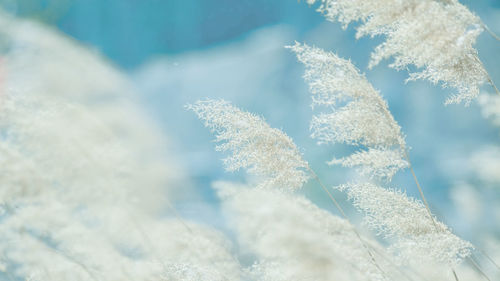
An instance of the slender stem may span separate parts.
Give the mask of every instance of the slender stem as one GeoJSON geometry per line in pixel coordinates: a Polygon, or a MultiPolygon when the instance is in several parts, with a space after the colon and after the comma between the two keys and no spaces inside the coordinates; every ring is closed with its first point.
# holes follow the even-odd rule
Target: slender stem
{"type": "MultiPolygon", "coordinates": [[[[409,280],[414,281],[414,280],[415,279],[410,276],[398,266],[394,264],[394,262],[388,257],[383,253],[377,249],[377,247],[371,244],[369,240],[365,240],[363,239],[365,243],[373,249],[374,253],[378,254],[378,256],[379,256],[386,261],[392,264],[396,270],[409,280]]],[[[422,280],[427,281],[424,277],[410,267],[410,268],[407,269],[410,271],[417,276],[418,276],[418,278],[422,280]]]]}
{"type": "Polygon", "coordinates": [[[333,196],[331,193],[322,182],[317,175],[313,170],[309,168],[309,170],[313,177],[319,184],[322,189],[326,192],[330,199],[341,214],[345,219],[349,219],[348,218],[347,216],[338,202],[333,196]]]}
{"type": "MultiPolygon", "coordinates": [[[[406,159],[408,163],[411,173],[416,184],[421,197],[430,218],[435,228],[439,231],[438,225],[437,224],[431,211],[428,203],[423,192],[423,190],[416,176],[415,172],[413,168],[410,160],[409,155],[402,141],[400,140],[399,142],[401,151],[403,152],[406,159]]],[[[387,118],[391,119],[389,120],[394,120],[392,115],[387,107],[385,103],[380,100],[379,103],[381,104],[379,105],[383,110],[383,111],[387,118]]],[[[455,281],[459,281],[459,279],[454,269],[452,268],[451,268],[455,281]]]]}
{"type": "MultiPolygon", "coordinates": [[[[157,261],[163,268],[166,271],[168,269],[166,265],[162,260],[156,248],[152,242],[150,238],[139,223],[134,213],[131,212],[127,209],[129,217],[130,217],[132,222],[135,226],[142,238],[145,242],[146,245],[153,254],[157,261]]],[[[170,205],[170,204],[167,199],[167,204],[170,205]]]]}
{"type": "Polygon", "coordinates": [[[459,279],[454,269],[453,268],[451,269],[454,277],[456,281],[459,281],[459,279]]]}
{"type": "Polygon", "coordinates": [[[184,221],[181,216],[178,212],[170,202],[167,198],[166,202],[167,206],[172,212],[176,218],[186,229],[190,234],[194,234],[194,232],[184,221]]]}
{"type": "MultiPolygon", "coordinates": [[[[404,151],[406,159],[408,162],[411,173],[416,184],[421,197],[430,218],[436,230],[440,230],[439,229],[430,209],[429,205],[424,194],[419,182],[417,178],[411,163],[407,152],[405,151],[404,151]]],[[[459,279],[457,274],[453,268],[451,268],[455,281],[459,281],[459,279]]]]}
{"type": "Polygon", "coordinates": [[[43,244],[48,250],[60,255],[64,257],[69,261],[75,264],[80,267],[88,274],[90,278],[96,281],[101,280],[95,276],[95,275],[84,263],[79,261],[75,258],[68,254],[58,249],[49,247],[42,242],[42,246],[43,244]]]}
{"type": "Polygon", "coordinates": [[[494,33],[483,23],[482,25],[485,30],[495,39],[498,41],[500,41],[500,37],[494,33]]]}
{"type": "Polygon", "coordinates": [[[499,90],[493,82],[489,75],[488,76],[488,81],[490,84],[494,89],[497,94],[500,95],[500,91],[499,90]]]}
{"type": "MultiPolygon", "coordinates": [[[[497,94],[500,95],[500,92],[487,72],[485,71],[488,82],[494,89],[497,94]]],[[[481,61],[477,56],[474,56],[474,58],[478,64],[479,63],[482,67],[484,69],[485,69],[484,65],[481,61]]]]}
{"type": "MultiPolygon", "coordinates": [[[[168,208],[172,211],[174,215],[178,220],[186,229],[192,236],[196,237],[197,234],[196,234],[194,230],[185,223],[180,215],[170,202],[168,199],[166,201],[168,208]]],[[[223,273],[219,271],[215,265],[215,264],[210,258],[208,261],[210,264],[214,269],[216,271],[223,277],[225,281],[229,281],[230,279],[226,277],[223,273]]]]}
{"type": "Polygon", "coordinates": [[[478,272],[482,275],[489,281],[491,281],[491,279],[487,276],[476,262],[470,257],[468,257],[468,259],[473,266],[475,267],[478,272]]]}
{"type": "MultiPolygon", "coordinates": [[[[314,171],[310,168],[308,168],[309,171],[313,177],[319,184],[322,189],[326,192],[331,201],[346,220],[349,221],[349,220],[346,214],[338,202],[331,193],[322,182],[314,171]]],[[[356,228],[355,229],[353,225],[353,230],[357,237],[360,241],[367,252],[370,258],[373,263],[381,273],[385,276],[386,274],[384,270],[379,266],[375,259],[373,254],[366,243],[364,241],[359,233],[356,228]]]]}
{"type": "Polygon", "coordinates": [[[415,173],[413,168],[408,154],[406,150],[404,152],[406,160],[407,160],[409,167],[410,170],[419,192],[426,209],[433,224],[438,231],[438,227],[433,216],[428,203],[418,180],[415,173]]]}

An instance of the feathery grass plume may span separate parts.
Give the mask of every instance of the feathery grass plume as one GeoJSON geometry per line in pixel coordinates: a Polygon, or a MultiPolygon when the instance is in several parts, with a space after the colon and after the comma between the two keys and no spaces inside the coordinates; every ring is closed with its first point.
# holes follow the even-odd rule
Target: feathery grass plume
{"type": "Polygon", "coordinates": [[[203,267],[198,265],[177,263],[169,264],[166,267],[165,273],[160,276],[162,277],[158,280],[165,281],[222,281],[226,278],[212,268],[208,267],[203,267]]]}
{"type": "Polygon", "coordinates": [[[405,193],[398,190],[389,190],[371,183],[351,183],[336,187],[342,191],[345,191],[356,206],[365,213],[365,223],[380,234],[395,241],[392,247],[402,262],[415,261],[433,261],[454,266],[458,264],[471,254],[472,245],[454,235],[446,225],[430,217],[424,205],[418,200],[407,197],[405,193]]]}
{"type": "Polygon", "coordinates": [[[236,227],[241,246],[258,256],[258,261],[252,270],[256,274],[260,276],[257,280],[318,280],[386,280],[392,273],[392,268],[381,259],[376,261],[384,268],[384,274],[374,265],[363,244],[353,233],[353,226],[347,221],[319,208],[303,197],[277,191],[251,188],[247,188],[230,183],[219,182],[215,184],[230,222],[236,227]]]}
{"type": "Polygon", "coordinates": [[[240,110],[224,100],[201,100],[186,107],[195,112],[198,116],[212,132],[216,134],[217,151],[230,151],[232,154],[223,160],[227,170],[234,171],[244,168],[250,173],[264,178],[258,187],[275,187],[287,189],[299,189],[308,179],[308,163],[303,159],[301,154],[291,138],[281,131],[270,127],[263,118],[251,113],[240,110]]]}
{"type": "Polygon", "coordinates": [[[385,42],[376,47],[369,64],[370,68],[378,64],[381,60],[393,57],[394,61],[389,66],[398,70],[407,69],[412,64],[422,71],[410,73],[408,80],[426,79],[435,84],[440,82],[443,87],[454,87],[458,92],[447,99],[446,104],[464,102],[468,105],[479,93],[479,87],[489,80],[488,75],[478,57],[477,50],[473,47],[477,37],[483,30],[483,25],[479,18],[456,0],[439,1],[435,0],[409,0],[405,1],[393,0],[376,1],[372,0],[308,0],[308,4],[321,3],[318,9],[328,20],[341,22],[344,28],[352,22],[358,21],[362,23],[357,29],[357,38],[367,35],[373,36],[380,35],[385,35],[385,42]]]}
{"type": "Polygon", "coordinates": [[[85,106],[58,102],[48,97],[41,99],[32,95],[7,92],[3,94],[0,115],[0,131],[4,137],[0,140],[1,163],[6,166],[1,171],[0,183],[3,187],[0,192],[0,201],[4,207],[0,228],[0,233],[4,239],[0,243],[1,260],[6,264],[6,271],[19,278],[24,278],[35,272],[43,280],[122,280],[129,278],[136,280],[152,280],[164,273],[162,262],[185,262],[213,268],[233,280],[238,280],[238,264],[229,251],[228,242],[218,233],[189,223],[189,232],[184,224],[159,218],[158,208],[146,207],[147,203],[155,205],[165,202],[156,184],[163,183],[164,175],[154,176],[158,171],[156,162],[142,161],[148,157],[135,159],[136,148],[144,152],[140,143],[135,146],[123,134],[119,137],[112,133],[112,127],[105,125],[109,120],[97,120],[85,106]],[[138,165],[151,169],[144,176],[138,165]],[[142,178],[149,175],[153,178],[142,178]]]}
{"type": "Polygon", "coordinates": [[[359,171],[364,174],[373,177],[390,180],[398,170],[408,167],[408,163],[404,158],[406,146],[404,137],[399,126],[389,111],[388,106],[381,96],[351,62],[340,58],[336,55],[308,45],[297,43],[293,46],[289,47],[297,54],[298,60],[306,66],[305,79],[309,84],[312,95],[312,107],[324,107],[328,111],[314,115],[311,123],[312,137],[317,139],[319,143],[344,143],[368,148],[341,159],[333,159],[329,164],[340,164],[347,167],[359,167],[359,171]]]}

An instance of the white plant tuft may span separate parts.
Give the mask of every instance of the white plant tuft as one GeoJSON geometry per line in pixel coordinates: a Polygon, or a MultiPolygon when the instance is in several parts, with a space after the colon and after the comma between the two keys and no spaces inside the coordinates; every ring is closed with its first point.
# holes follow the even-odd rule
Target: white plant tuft
{"type": "Polygon", "coordinates": [[[116,280],[158,280],[165,271],[164,264],[174,263],[195,264],[224,274],[227,278],[216,281],[239,280],[239,265],[230,252],[229,242],[219,232],[190,223],[165,218],[165,207],[170,203],[168,196],[181,179],[183,187],[189,187],[180,168],[167,158],[165,137],[135,102],[136,94],[125,76],[91,52],[36,23],[14,19],[0,12],[0,39],[5,46],[2,50],[2,70],[9,75],[2,75],[0,106],[0,186],[0,280],[73,280],[77,281],[116,280]]]}
{"type": "MultiPolygon", "coordinates": [[[[360,239],[354,233],[353,226],[347,221],[320,209],[311,202],[303,197],[274,190],[265,190],[238,186],[231,183],[220,182],[215,184],[231,222],[237,230],[241,245],[259,257],[259,263],[254,266],[253,271],[261,276],[255,280],[326,280],[385,280],[392,268],[385,268],[386,264],[382,259],[377,259],[377,263],[384,266],[385,276],[374,264],[360,239]]],[[[364,236],[363,240],[375,243],[364,236]]]]}
{"type": "Polygon", "coordinates": [[[404,137],[399,126],[389,111],[387,103],[351,62],[340,58],[336,55],[308,45],[298,43],[290,48],[296,53],[298,58],[306,67],[304,78],[309,83],[312,96],[312,107],[324,107],[327,111],[314,115],[311,123],[312,137],[317,139],[319,143],[345,143],[369,148],[345,158],[332,160],[330,164],[339,164],[350,167],[359,166],[359,171],[363,174],[378,178],[389,179],[400,169],[408,167],[408,163],[404,158],[406,146],[404,137]]]}
{"type": "Polygon", "coordinates": [[[405,193],[398,190],[389,190],[371,183],[352,183],[339,186],[338,189],[345,191],[356,206],[365,213],[365,223],[380,234],[395,241],[392,248],[399,256],[403,262],[416,260],[427,261],[433,261],[454,266],[460,263],[460,261],[471,254],[472,246],[469,242],[463,240],[454,235],[447,226],[430,216],[423,203],[415,199],[407,197],[405,193]]]}
{"type": "Polygon", "coordinates": [[[489,119],[490,119],[493,124],[497,127],[500,127],[500,96],[486,93],[479,95],[478,102],[481,108],[481,112],[484,118],[489,119]]]}
{"type": "Polygon", "coordinates": [[[328,20],[341,22],[345,29],[350,22],[361,21],[362,23],[357,29],[357,38],[367,35],[373,36],[384,35],[386,40],[376,48],[372,55],[369,67],[376,66],[382,59],[395,58],[389,66],[398,70],[404,70],[413,65],[422,71],[410,73],[408,80],[426,79],[433,83],[442,83],[443,87],[454,87],[459,92],[447,99],[446,104],[463,102],[467,104],[479,94],[479,87],[488,80],[488,75],[478,57],[477,50],[473,47],[477,37],[483,30],[483,25],[479,18],[456,0],[439,1],[435,0],[409,0],[405,1],[393,0],[376,1],[372,0],[309,0],[308,4],[321,3],[318,9],[328,20]]]}
{"type": "Polygon", "coordinates": [[[200,119],[204,120],[205,124],[216,136],[217,145],[216,150],[221,151],[229,151],[233,154],[223,160],[227,170],[234,171],[244,168],[251,174],[264,177],[258,187],[274,187],[288,189],[299,189],[308,179],[308,163],[303,159],[301,154],[291,138],[281,131],[270,127],[263,118],[248,112],[243,111],[222,100],[203,100],[186,107],[195,112],[200,119]]]}

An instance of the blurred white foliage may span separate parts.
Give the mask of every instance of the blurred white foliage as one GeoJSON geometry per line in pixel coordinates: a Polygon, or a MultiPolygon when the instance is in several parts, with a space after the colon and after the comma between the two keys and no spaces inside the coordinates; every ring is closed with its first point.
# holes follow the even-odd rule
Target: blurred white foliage
{"type": "MultiPolygon", "coordinates": [[[[1,251],[0,271],[15,277],[30,280],[199,280],[213,281],[240,280],[240,264],[233,256],[229,241],[216,231],[192,223],[159,218],[159,211],[167,204],[165,195],[182,176],[174,160],[161,157],[165,140],[134,103],[132,88],[123,76],[93,54],[33,23],[15,21],[3,15],[0,19],[0,36],[9,43],[3,66],[8,74],[0,100],[0,165],[1,202],[0,215],[1,251]]],[[[275,281],[282,280],[381,280],[390,276],[393,281],[406,278],[393,271],[393,267],[377,255],[377,260],[388,276],[381,276],[347,222],[319,209],[306,199],[268,190],[243,190],[228,184],[219,191],[238,231],[242,244],[258,256],[258,261],[249,271],[251,280],[275,281]]],[[[354,136],[341,141],[369,147],[346,158],[332,160],[347,166],[361,166],[361,172],[378,177],[390,178],[396,171],[408,165],[400,152],[406,147],[398,126],[388,112],[386,103],[352,65],[344,64],[344,68],[357,80],[338,81],[345,99],[330,98],[330,76],[321,77],[314,86],[320,89],[316,105],[339,106],[352,99],[348,113],[357,116],[339,115],[338,128],[354,136]],[[369,126],[359,132],[342,118],[360,123],[373,118],[383,118],[368,123],[388,131],[381,134],[369,126]],[[359,87],[360,92],[343,93],[354,86],[359,87]]],[[[234,140],[227,131],[220,139],[228,142],[218,147],[234,151],[257,135],[259,141],[228,162],[233,168],[242,167],[265,177],[264,185],[298,188],[307,180],[307,164],[294,144],[283,132],[271,128],[259,117],[239,110],[222,101],[210,101],[205,104],[191,106],[203,111],[207,105],[214,105],[213,112],[231,118],[225,119],[216,116],[208,121],[236,130],[234,140]],[[266,133],[261,135],[252,131],[250,125],[266,133]]],[[[470,245],[453,236],[445,226],[438,223],[438,230],[428,228],[430,221],[421,204],[396,192],[379,189],[382,204],[400,203],[408,208],[395,207],[395,220],[401,222],[418,215],[418,227],[410,227],[397,235],[419,233],[418,243],[408,238],[398,245],[400,251],[419,255],[427,254],[439,260],[456,260],[455,253],[465,254],[470,245]],[[423,240],[430,245],[419,245],[423,240]]],[[[418,275],[440,276],[426,280],[442,280],[442,268],[435,265],[419,269],[418,275]]],[[[479,276],[470,271],[459,275],[464,280],[475,280],[479,276]]],[[[364,237],[377,252],[384,252],[383,247],[364,237]]],[[[382,209],[377,214],[389,220],[394,214],[382,209]]],[[[466,39],[475,40],[473,29],[466,39]]],[[[364,188],[368,200],[372,194],[364,188]]]]}
{"type": "Polygon", "coordinates": [[[480,220],[483,209],[480,193],[472,185],[465,183],[460,183],[453,187],[450,192],[450,196],[452,200],[456,206],[457,212],[459,212],[466,222],[471,223],[475,222],[480,220]]]}
{"type": "MultiPolygon", "coordinates": [[[[258,275],[257,280],[386,280],[393,269],[381,258],[377,258],[377,263],[387,266],[385,274],[375,267],[361,241],[354,233],[353,226],[347,221],[319,208],[307,199],[297,195],[293,195],[275,190],[265,190],[246,187],[224,182],[219,182],[215,185],[230,221],[237,231],[241,246],[257,255],[258,261],[251,269],[253,274],[258,275]]],[[[377,245],[372,245],[383,252],[382,247],[377,245]]],[[[376,244],[366,237],[362,239],[376,244]]]]}
{"type": "Polygon", "coordinates": [[[433,261],[449,265],[455,266],[471,254],[472,246],[469,242],[463,240],[452,234],[448,227],[444,224],[431,217],[422,202],[406,196],[406,194],[398,190],[389,190],[371,183],[351,183],[337,187],[341,190],[345,191],[356,206],[365,213],[365,223],[380,234],[395,240],[392,247],[403,262],[421,260],[426,262],[433,261]]]}
{"type": "Polygon", "coordinates": [[[500,182],[500,146],[488,145],[490,146],[485,146],[477,151],[469,160],[469,164],[471,168],[478,178],[485,183],[496,184],[498,185],[500,182]]]}
{"type": "Polygon", "coordinates": [[[225,279],[239,280],[239,264],[232,256],[229,242],[218,232],[207,228],[161,217],[172,189],[182,180],[184,186],[188,187],[182,172],[166,154],[166,141],[156,126],[137,105],[132,88],[124,76],[96,55],[65,38],[33,22],[17,20],[1,13],[0,18],[0,36],[3,45],[2,64],[3,80],[1,86],[0,109],[0,161],[2,165],[0,180],[1,188],[0,241],[1,263],[0,278],[46,280],[157,280],[169,271],[168,263],[194,264],[224,273],[225,279]]]}
{"type": "Polygon", "coordinates": [[[361,173],[372,177],[390,180],[398,170],[408,167],[408,163],[405,159],[406,142],[399,126],[388,109],[388,104],[351,62],[340,58],[336,55],[308,45],[298,43],[290,48],[296,53],[298,58],[306,67],[304,78],[309,84],[312,95],[312,107],[325,108],[326,112],[322,112],[314,116],[311,122],[312,137],[317,139],[319,143],[344,143],[366,148],[342,159],[333,159],[329,164],[340,164],[347,167],[356,166],[361,173]]]}
{"type": "Polygon", "coordinates": [[[224,100],[201,100],[186,107],[194,111],[210,130],[216,134],[217,151],[230,151],[232,155],[223,160],[228,171],[235,171],[245,167],[250,174],[265,177],[259,184],[259,187],[267,187],[289,189],[299,189],[308,179],[308,163],[302,159],[302,155],[292,140],[280,130],[270,127],[263,118],[251,113],[240,110],[224,100]]]}
{"type": "Polygon", "coordinates": [[[479,59],[477,52],[474,46],[477,37],[483,30],[483,25],[479,18],[456,0],[409,0],[405,1],[395,0],[376,1],[372,0],[308,0],[308,4],[321,3],[318,9],[328,20],[341,22],[344,28],[352,22],[360,21],[361,25],[357,27],[357,38],[367,35],[373,36],[384,35],[386,40],[376,48],[372,55],[369,67],[377,65],[381,60],[393,57],[394,61],[389,66],[398,70],[408,69],[412,65],[421,70],[420,72],[410,72],[409,80],[426,79],[433,83],[441,83],[443,87],[454,87],[458,92],[447,99],[446,103],[459,103],[463,101],[468,105],[479,93],[479,87],[489,79],[487,73],[479,59]]]}

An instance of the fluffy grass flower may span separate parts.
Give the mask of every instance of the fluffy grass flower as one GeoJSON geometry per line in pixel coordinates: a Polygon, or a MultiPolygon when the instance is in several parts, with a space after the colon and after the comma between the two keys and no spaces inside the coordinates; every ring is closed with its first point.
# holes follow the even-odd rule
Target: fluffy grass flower
{"type": "Polygon", "coordinates": [[[186,107],[195,112],[198,116],[212,132],[216,134],[217,145],[216,150],[221,151],[228,151],[233,153],[223,160],[227,170],[234,171],[244,168],[251,174],[264,177],[258,187],[275,187],[287,189],[298,189],[309,179],[306,171],[309,167],[291,138],[281,131],[270,127],[263,118],[251,113],[240,110],[224,100],[203,100],[186,107]]]}
{"type": "Polygon", "coordinates": [[[332,160],[329,164],[340,164],[347,167],[358,166],[360,172],[375,178],[390,179],[399,170],[407,167],[408,163],[404,158],[406,146],[404,137],[399,126],[389,111],[387,103],[352,63],[332,53],[304,44],[297,43],[290,48],[297,54],[298,60],[306,66],[305,79],[309,84],[312,95],[312,107],[323,109],[320,113],[314,116],[311,122],[312,137],[317,139],[319,143],[344,143],[366,148],[345,158],[332,160]]]}

